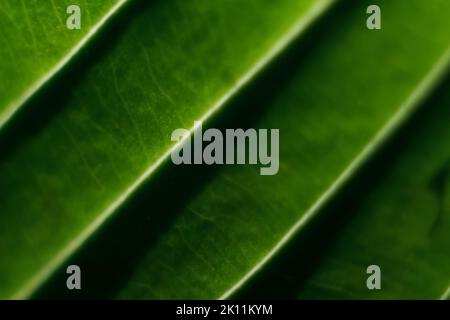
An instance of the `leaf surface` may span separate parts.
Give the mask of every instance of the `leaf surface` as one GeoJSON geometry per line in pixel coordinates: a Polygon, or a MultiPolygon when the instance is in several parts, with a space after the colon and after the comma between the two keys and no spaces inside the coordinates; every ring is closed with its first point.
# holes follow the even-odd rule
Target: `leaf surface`
{"type": "Polygon", "coordinates": [[[431,98],[412,118],[381,150],[346,187],[309,226],[292,241],[279,256],[242,291],[237,294],[241,298],[329,299],[448,299],[450,278],[448,250],[450,239],[447,231],[449,227],[449,168],[450,150],[446,147],[450,132],[448,125],[450,106],[449,84],[448,79],[431,98]],[[373,271],[367,273],[367,268],[372,265],[380,266],[381,290],[369,290],[366,283],[373,271]]]}
{"type": "MultiPolygon", "coordinates": [[[[252,121],[251,128],[280,128],[280,172],[274,176],[259,177],[259,168],[254,166],[224,166],[189,200],[167,228],[145,254],[117,296],[124,298],[227,298],[237,291],[279,251],[293,235],[299,231],[391,133],[420,103],[447,70],[450,56],[450,32],[447,19],[441,14],[450,8],[447,1],[408,1],[408,11],[403,1],[382,1],[384,14],[383,32],[374,33],[360,26],[364,21],[361,15],[370,3],[365,0],[358,3],[347,4],[314,40],[307,53],[297,61],[297,68],[290,64],[290,74],[281,88],[264,99],[267,105],[258,104],[252,111],[264,110],[257,120],[252,121]]],[[[161,210],[155,214],[164,215],[165,211],[161,210]]]]}
{"type": "Polygon", "coordinates": [[[293,50],[283,66],[275,66],[275,70],[226,109],[230,119],[218,119],[214,125],[227,127],[280,128],[280,172],[274,176],[259,176],[259,166],[223,166],[206,173],[204,168],[168,167],[169,174],[161,174],[160,182],[149,186],[105,233],[80,256],[72,260],[87,265],[88,278],[102,284],[85,294],[99,297],[110,296],[126,298],[227,298],[238,292],[319,212],[410,116],[441,80],[447,70],[450,57],[450,31],[445,17],[440,14],[450,8],[447,1],[426,2],[417,0],[408,2],[408,10],[404,10],[406,1],[380,1],[385,12],[382,33],[365,29],[364,13],[370,1],[346,2],[330,15],[312,36],[306,50],[293,50]]]}
{"type": "Polygon", "coordinates": [[[38,287],[114,212],[128,199],[169,155],[171,146],[170,135],[175,128],[192,126],[194,120],[206,119],[248,83],[313,21],[335,1],[328,0],[282,1],[224,1],[219,5],[208,0],[188,1],[135,1],[120,18],[111,32],[89,47],[83,62],[47,91],[34,99],[29,108],[34,112],[24,117],[17,134],[6,137],[3,141],[0,163],[0,257],[0,297],[27,298],[38,287]]]}
{"type": "Polygon", "coordinates": [[[425,106],[430,110],[424,110],[405,134],[398,154],[385,166],[382,177],[353,208],[352,217],[339,233],[315,270],[298,290],[298,297],[303,298],[404,299],[449,299],[450,269],[450,258],[448,252],[450,240],[450,151],[447,144],[450,139],[450,130],[448,123],[450,116],[450,83],[447,82],[431,102],[425,106]],[[366,279],[370,276],[366,272],[366,267],[375,264],[381,268],[381,290],[367,290],[366,279]]]}
{"type": "Polygon", "coordinates": [[[73,59],[77,54],[88,42],[127,1],[122,0],[88,1],[87,0],[76,1],[81,10],[81,30],[69,30],[66,26],[66,20],[69,16],[66,12],[72,2],[55,0],[40,1],[34,0],[3,0],[0,5],[0,47],[4,49],[0,50],[0,84],[0,129],[8,121],[19,108],[23,105],[60,70],[73,59]]]}

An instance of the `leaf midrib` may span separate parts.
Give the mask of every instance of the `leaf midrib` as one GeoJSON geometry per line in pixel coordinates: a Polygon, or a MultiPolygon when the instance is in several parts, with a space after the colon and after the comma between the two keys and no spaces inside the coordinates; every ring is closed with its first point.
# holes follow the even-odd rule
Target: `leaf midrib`
{"type": "Polygon", "coordinates": [[[72,49],[40,78],[31,85],[25,90],[23,91],[22,95],[8,105],[0,115],[0,130],[6,125],[23,106],[60,72],[73,61],[76,56],[80,53],[82,49],[88,45],[91,40],[106,24],[129,0],[118,0],[116,4],[104,15],[72,49]]]}
{"type": "MultiPolygon", "coordinates": [[[[172,152],[189,140],[189,139],[197,127],[193,126],[188,130],[189,134],[173,145],[167,150],[131,185],[105,210],[74,239],[66,246],[44,267],[13,295],[12,299],[28,299],[57,269],[65,261],[79,248],[83,245],[90,236],[131,197],[159,166],[169,159],[172,152]]],[[[246,87],[269,65],[312,25],[314,21],[327,11],[327,10],[339,0],[318,0],[316,4],[309,9],[307,13],[302,15],[274,45],[250,68],[236,82],[224,95],[217,100],[199,120],[202,123],[207,121],[229,101],[246,87]]],[[[124,4],[129,0],[120,0],[120,3],[124,4]]],[[[0,121],[0,129],[4,123],[0,121]]]]}

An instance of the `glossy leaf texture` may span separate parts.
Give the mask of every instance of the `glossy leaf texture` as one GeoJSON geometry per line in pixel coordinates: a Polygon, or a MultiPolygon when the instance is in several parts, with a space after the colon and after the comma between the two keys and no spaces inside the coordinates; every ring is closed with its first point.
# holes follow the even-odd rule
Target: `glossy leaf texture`
{"type": "MultiPolygon", "coordinates": [[[[3,135],[4,152],[0,160],[0,256],[0,279],[7,297],[28,297],[45,284],[35,297],[188,298],[228,298],[240,292],[296,235],[300,235],[321,211],[410,117],[441,81],[447,70],[450,57],[450,31],[447,18],[441,13],[450,10],[449,1],[377,1],[384,11],[382,31],[370,31],[365,26],[366,8],[373,1],[342,1],[307,33],[306,28],[331,6],[334,1],[227,1],[220,4],[197,0],[193,1],[137,1],[127,7],[111,24],[109,33],[98,39],[68,73],[30,102],[30,113],[17,121],[17,127],[3,135]],[[176,128],[192,128],[194,120],[204,120],[205,126],[224,128],[280,128],[280,172],[274,176],[259,176],[259,166],[175,166],[170,163],[170,133],[176,128]],[[85,288],[80,292],[68,292],[64,286],[65,266],[71,262],[82,266],[85,288]],[[34,110],[47,110],[36,119],[34,110]]],[[[317,269],[316,277],[327,276],[325,255],[324,269],[317,269]]],[[[352,235],[344,231],[341,240],[344,245],[352,235]]],[[[305,288],[300,297],[317,294],[305,288]]],[[[395,297],[400,291],[390,290],[385,297],[395,297]]],[[[357,253],[345,251],[349,258],[357,257],[357,253]]],[[[341,277],[350,283],[354,277],[341,277]]],[[[367,227],[368,234],[378,232],[367,227]]]]}
{"type": "Polygon", "coordinates": [[[27,100],[44,86],[52,77],[75,57],[91,38],[95,36],[108,21],[127,1],[121,0],[89,1],[83,0],[77,1],[77,5],[84,9],[82,18],[83,24],[82,28],[73,32],[68,32],[66,21],[68,17],[67,10],[73,3],[71,1],[51,0],[40,1],[36,0],[4,0],[0,5],[0,57],[1,64],[0,73],[0,128],[4,126],[13,115],[25,104],[27,100]]]}
{"type": "MultiPolygon", "coordinates": [[[[450,31],[446,19],[439,20],[443,9],[440,5],[432,6],[423,2],[410,3],[410,9],[406,13],[402,1],[383,3],[383,10],[390,13],[384,17],[384,32],[373,35],[361,26],[361,14],[369,3],[361,3],[344,9],[318,34],[303,56],[294,55],[289,65],[290,73],[283,80],[284,84],[258,101],[258,97],[264,90],[255,90],[255,94],[240,105],[254,107],[249,113],[259,117],[242,126],[260,128],[279,128],[281,133],[280,172],[274,176],[260,177],[256,167],[238,167],[228,166],[220,169],[185,205],[181,213],[177,212],[171,224],[140,260],[127,283],[118,291],[118,297],[133,298],[228,298],[241,289],[252,276],[263,267],[294,233],[299,232],[308,221],[373,149],[405,113],[417,106],[423,91],[437,79],[436,70],[444,73],[449,57],[450,31]],[[429,25],[432,19],[437,25],[429,25]]],[[[269,80],[265,90],[269,90],[274,83],[269,80]]]]}
{"type": "MultiPolygon", "coordinates": [[[[384,19],[384,32],[372,33],[361,25],[361,14],[370,2],[345,2],[323,20],[304,42],[292,47],[272,68],[227,106],[210,126],[215,127],[280,128],[280,172],[274,176],[259,176],[259,166],[227,166],[210,169],[167,166],[166,170],[138,196],[104,232],[73,261],[90,267],[89,283],[98,283],[89,289],[86,296],[99,297],[109,296],[123,298],[228,298],[239,292],[289,241],[295,234],[299,233],[358,171],[409,117],[441,80],[447,70],[449,58],[450,31],[440,13],[448,5],[444,2],[431,6],[421,1],[409,2],[410,10],[405,11],[402,1],[383,2],[384,11],[389,12],[384,19]],[[116,258],[127,263],[114,264],[116,258]]],[[[44,296],[58,296],[68,291],[57,287],[61,280],[55,280],[55,286],[48,289],[44,296]]],[[[308,244],[314,251],[314,241],[308,244]]]]}
{"type": "Polygon", "coordinates": [[[288,1],[227,1],[218,5],[208,0],[192,1],[133,1],[115,20],[108,33],[87,49],[78,62],[47,91],[42,92],[30,102],[29,111],[8,132],[4,132],[0,167],[1,183],[0,269],[1,297],[27,297],[38,286],[141,185],[167,155],[172,144],[170,134],[176,127],[187,127],[217,109],[247,82],[333,2],[328,0],[288,1]]]}

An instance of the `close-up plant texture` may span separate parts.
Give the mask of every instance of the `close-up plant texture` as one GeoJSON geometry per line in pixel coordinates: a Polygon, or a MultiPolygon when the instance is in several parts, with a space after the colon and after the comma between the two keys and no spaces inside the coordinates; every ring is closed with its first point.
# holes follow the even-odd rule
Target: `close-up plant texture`
{"type": "Polygon", "coordinates": [[[450,295],[450,77],[450,0],[10,0],[0,0],[0,299],[249,299],[264,298],[303,299],[448,299],[450,295]],[[272,175],[260,175],[261,166],[248,163],[175,165],[170,154],[189,140],[174,142],[170,134],[179,127],[194,135],[194,121],[201,121],[204,129],[279,129],[279,171],[272,175]],[[67,288],[68,267],[78,265],[81,271],[81,290],[67,288]],[[371,4],[380,7],[380,28],[368,28],[371,4]],[[380,286],[373,288],[369,286],[370,266],[378,266],[380,286]],[[70,29],[72,6],[79,8],[79,25],[70,29]]]}

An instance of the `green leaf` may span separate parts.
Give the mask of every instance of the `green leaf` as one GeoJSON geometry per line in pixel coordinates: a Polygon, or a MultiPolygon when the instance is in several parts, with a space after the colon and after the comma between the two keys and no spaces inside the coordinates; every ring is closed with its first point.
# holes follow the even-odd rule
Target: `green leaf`
{"type": "Polygon", "coordinates": [[[82,29],[69,31],[66,26],[66,20],[69,15],[66,13],[67,7],[71,5],[72,1],[3,0],[0,6],[0,47],[5,49],[0,51],[0,61],[2,61],[0,72],[0,129],[9,120],[28,99],[44,86],[58,72],[73,59],[88,42],[103,26],[128,0],[108,0],[97,2],[82,0],[76,2],[82,9],[82,29]]]}
{"type": "Polygon", "coordinates": [[[354,204],[350,211],[351,217],[339,232],[311,275],[306,278],[303,286],[298,287],[297,298],[314,298],[401,299],[430,299],[449,298],[450,272],[450,257],[448,253],[450,241],[450,150],[447,145],[450,140],[450,128],[448,124],[450,117],[450,82],[447,82],[435,97],[418,116],[396,145],[398,154],[383,167],[383,174],[361,199],[354,204]],[[368,290],[366,286],[366,267],[375,264],[381,268],[381,290],[368,290]]]}
{"type": "MultiPolygon", "coordinates": [[[[306,54],[297,60],[297,69],[290,63],[289,68],[291,73],[280,88],[264,99],[265,103],[259,100],[253,111],[262,110],[258,120],[252,121],[250,128],[280,128],[280,172],[274,176],[260,177],[257,168],[249,166],[229,166],[220,168],[211,180],[187,202],[161,236],[153,243],[118,293],[120,298],[227,298],[237,291],[277,253],[341,187],[420,103],[447,69],[450,56],[450,30],[442,12],[450,8],[447,2],[408,1],[409,10],[405,10],[403,1],[384,1],[382,5],[385,13],[382,33],[372,33],[361,26],[361,16],[370,1],[344,6],[314,39],[306,54]]],[[[251,97],[242,105],[255,103],[251,97]]]]}
{"type": "Polygon", "coordinates": [[[450,243],[449,229],[450,225],[450,149],[445,147],[450,139],[450,129],[447,122],[450,117],[450,83],[448,80],[419,111],[408,124],[364,169],[365,174],[360,175],[349,185],[348,190],[325,211],[313,224],[306,234],[300,234],[284,252],[272,262],[270,267],[258,277],[240,298],[262,296],[268,292],[272,298],[332,299],[449,299],[450,269],[450,258],[448,254],[450,243]],[[368,290],[366,283],[370,275],[366,271],[370,265],[379,265],[381,272],[381,290],[368,290]]]}
{"type": "Polygon", "coordinates": [[[297,234],[306,226],[410,116],[441,80],[448,68],[450,58],[448,21],[442,13],[450,9],[449,1],[378,1],[383,7],[383,30],[370,31],[365,28],[366,8],[372,1],[344,1],[302,40],[298,37],[312,21],[328,8],[332,1],[226,1],[213,5],[207,0],[190,1],[136,2],[123,13],[111,32],[88,51],[78,70],[72,70],[60,81],[30,104],[30,110],[47,110],[44,117],[25,117],[0,158],[0,284],[2,297],[28,297],[46,282],[36,297],[65,297],[176,298],[227,298],[241,289],[297,234]],[[176,128],[192,128],[193,121],[201,119],[213,127],[280,128],[280,172],[274,176],[259,176],[259,166],[226,166],[209,168],[171,165],[168,158],[172,149],[170,134],[176,128]],[[82,292],[69,292],[60,278],[69,262],[82,265],[84,286],[82,292]]]}
{"type": "MultiPolygon", "coordinates": [[[[74,296],[136,298],[227,298],[239,291],[325,206],[409,117],[441,80],[447,70],[450,58],[450,31],[441,13],[450,8],[447,1],[428,3],[421,1],[408,1],[409,10],[405,10],[403,1],[383,1],[384,20],[382,33],[366,30],[362,17],[370,1],[343,2],[309,38],[306,49],[293,47],[289,54],[280,58],[280,64],[259,80],[225,109],[224,118],[219,118],[210,125],[224,127],[280,128],[280,172],[274,176],[260,176],[258,166],[224,166],[207,173],[201,168],[175,168],[169,165],[166,171],[124,210],[119,218],[114,222],[78,256],[71,260],[86,266],[86,276],[93,285],[88,290],[74,296]]],[[[56,285],[45,292],[45,296],[70,294],[59,290],[60,280],[55,280],[56,285]]]]}
{"type": "Polygon", "coordinates": [[[219,4],[206,0],[190,1],[135,1],[123,10],[108,34],[97,40],[95,46],[89,46],[78,65],[30,102],[30,112],[18,121],[15,128],[4,134],[0,164],[0,220],[0,297],[27,297],[61,265],[126,199],[130,197],[170,154],[170,134],[176,127],[191,127],[194,120],[206,119],[246,85],[316,18],[334,2],[330,0],[283,1],[224,1],[219,4]]]}

